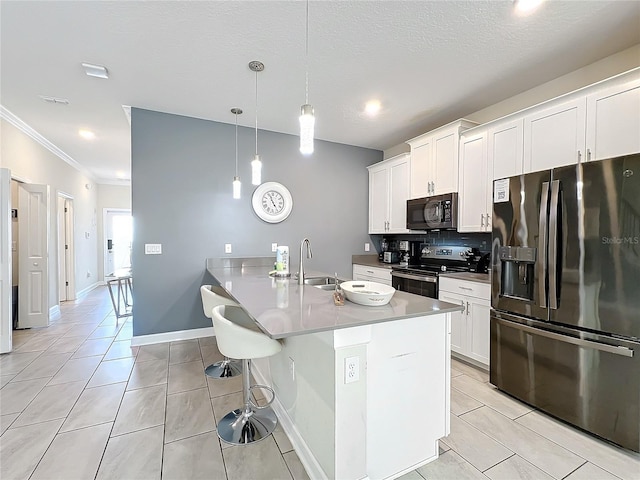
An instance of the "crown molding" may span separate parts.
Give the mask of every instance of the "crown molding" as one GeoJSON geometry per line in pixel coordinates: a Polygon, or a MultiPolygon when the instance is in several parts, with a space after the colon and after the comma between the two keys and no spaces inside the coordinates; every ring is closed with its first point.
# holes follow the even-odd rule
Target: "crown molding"
{"type": "Polygon", "coordinates": [[[81,165],[70,156],[58,147],[44,137],[25,122],[5,107],[0,104],[0,117],[8,122],[35,141],[75,169],[80,172],[88,178],[95,182],[95,178],[86,168],[81,165]]]}

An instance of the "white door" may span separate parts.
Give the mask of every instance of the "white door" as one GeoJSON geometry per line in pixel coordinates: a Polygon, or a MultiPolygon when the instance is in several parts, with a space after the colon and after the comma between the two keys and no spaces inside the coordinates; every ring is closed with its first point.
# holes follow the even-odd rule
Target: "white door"
{"type": "Polygon", "coordinates": [[[441,131],[434,139],[433,148],[434,184],[435,194],[439,195],[458,191],[458,158],[459,138],[457,126],[455,129],[441,131]]]}
{"type": "Polygon", "coordinates": [[[410,184],[410,198],[421,198],[431,195],[429,188],[429,182],[433,180],[432,169],[432,145],[430,137],[421,145],[411,149],[410,184]]]}
{"type": "Polygon", "coordinates": [[[74,246],[73,237],[74,228],[73,219],[73,199],[62,194],[58,194],[57,215],[58,239],[59,301],[66,301],[75,300],[74,246]]]}
{"type": "Polygon", "coordinates": [[[402,233],[407,232],[406,217],[406,206],[409,195],[409,166],[408,155],[404,159],[390,166],[390,176],[388,233],[402,233]]]}
{"type": "Polygon", "coordinates": [[[104,272],[105,276],[112,276],[114,272],[120,269],[131,267],[132,224],[132,219],[130,210],[115,210],[107,209],[105,216],[105,237],[104,241],[105,251],[105,267],[104,272]]]}
{"type": "Polygon", "coordinates": [[[481,181],[487,177],[486,131],[477,134],[462,137],[460,144],[460,159],[459,182],[460,195],[459,200],[459,215],[458,232],[483,232],[487,230],[488,215],[487,204],[488,181],[481,181]]]}
{"type": "Polygon", "coordinates": [[[389,199],[388,195],[389,187],[389,169],[385,166],[369,170],[369,233],[386,233],[386,223],[388,219],[388,205],[389,199]]]}
{"type": "Polygon", "coordinates": [[[619,85],[599,91],[587,97],[587,151],[589,156],[588,160],[596,160],[640,152],[640,80],[635,80],[623,85],[619,85]]]}
{"type": "Polygon", "coordinates": [[[11,242],[11,190],[10,188],[11,176],[9,169],[0,169],[0,353],[6,353],[12,351],[12,265],[11,242]]]}
{"type": "Polygon", "coordinates": [[[18,324],[20,328],[43,327],[49,324],[49,263],[48,253],[50,198],[48,185],[19,184],[18,216],[20,224],[19,233],[19,289],[18,312],[18,324]]]}
{"type": "Polygon", "coordinates": [[[65,219],[65,204],[66,200],[64,197],[58,196],[57,202],[57,219],[58,241],[58,266],[59,280],[58,284],[59,288],[59,301],[67,301],[67,281],[65,257],[65,250],[67,246],[66,240],[65,219]]]}
{"type": "Polygon", "coordinates": [[[578,163],[580,155],[585,162],[586,108],[586,101],[583,97],[533,113],[525,117],[524,124],[524,167],[525,173],[545,170],[578,163]]]}

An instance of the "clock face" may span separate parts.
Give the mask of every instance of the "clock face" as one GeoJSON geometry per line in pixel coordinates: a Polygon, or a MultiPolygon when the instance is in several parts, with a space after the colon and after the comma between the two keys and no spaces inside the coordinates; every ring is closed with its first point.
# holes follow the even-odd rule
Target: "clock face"
{"type": "Polygon", "coordinates": [[[267,214],[273,215],[278,214],[283,211],[285,205],[285,201],[283,197],[279,192],[273,190],[269,190],[262,197],[262,207],[267,214]]]}
{"type": "Polygon", "coordinates": [[[257,216],[268,223],[277,223],[286,219],[292,211],[293,200],[290,191],[283,185],[276,182],[266,182],[257,187],[252,196],[252,207],[257,216]]]}

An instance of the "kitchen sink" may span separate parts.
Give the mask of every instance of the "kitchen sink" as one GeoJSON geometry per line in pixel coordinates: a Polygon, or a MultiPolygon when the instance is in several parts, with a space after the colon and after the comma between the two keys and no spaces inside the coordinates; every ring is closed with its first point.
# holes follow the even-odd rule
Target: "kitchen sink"
{"type": "MultiPolygon", "coordinates": [[[[335,285],[336,279],[332,276],[327,276],[323,277],[317,277],[305,278],[304,283],[305,285],[309,285],[324,290],[331,290],[335,289],[335,285]]],[[[345,280],[337,279],[338,284],[342,283],[345,280]]]]}

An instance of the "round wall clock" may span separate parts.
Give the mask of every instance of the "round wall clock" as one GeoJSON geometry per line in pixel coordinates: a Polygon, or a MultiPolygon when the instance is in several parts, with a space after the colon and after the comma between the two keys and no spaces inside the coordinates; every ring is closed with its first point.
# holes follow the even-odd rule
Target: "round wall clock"
{"type": "Polygon", "coordinates": [[[282,184],[275,182],[266,182],[257,187],[252,196],[252,206],[257,216],[263,220],[270,223],[277,223],[286,219],[290,214],[292,210],[293,202],[290,191],[282,184]]]}

